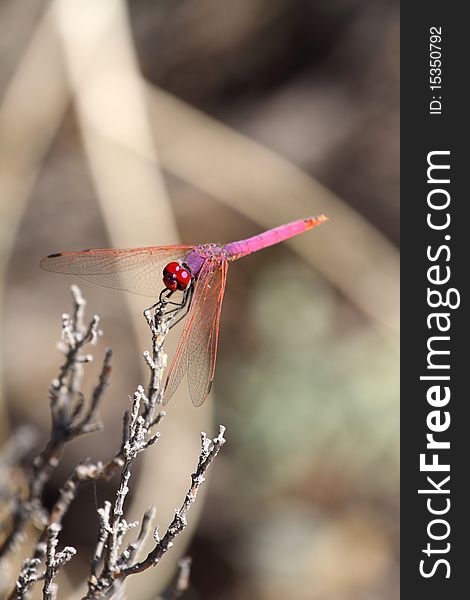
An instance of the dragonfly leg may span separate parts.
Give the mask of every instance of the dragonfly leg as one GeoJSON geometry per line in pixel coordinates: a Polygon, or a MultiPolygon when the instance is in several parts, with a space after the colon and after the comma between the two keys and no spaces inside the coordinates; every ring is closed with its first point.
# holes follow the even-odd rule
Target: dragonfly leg
{"type": "Polygon", "coordinates": [[[180,322],[188,313],[190,308],[193,295],[193,285],[191,284],[185,291],[182,301],[178,308],[172,309],[164,314],[172,314],[169,325],[170,329],[180,322]]]}
{"type": "Polygon", "coordinates": [[[160,315],[160,317],[166,317],[168,321],[168,325],[170,329],[178,323],[185,317],[189,310],[193,294],[193,285],[191,284],[185,291],[181,302],[174,302],[170,300],[170,298],[174,292],[168,289],[165,289],[160,293],[158,302],[155,303],[144,311],[144,315],[149,314],[150,311],[155,310],[155,316],[160,315]],[[167,309],[168,306],[175,307],[167,309]]]}
{"type": "Polygon", "coordinates": [[[165,306],[170,303],[175,304],[167,299],[171,298],[170,297],[174,292],[166,288],[161,291],[161,292],[159,296],[159,300],[155,303],[146,309],[145,309],[144,313],[148,313],[148,312],[165,306]]]}

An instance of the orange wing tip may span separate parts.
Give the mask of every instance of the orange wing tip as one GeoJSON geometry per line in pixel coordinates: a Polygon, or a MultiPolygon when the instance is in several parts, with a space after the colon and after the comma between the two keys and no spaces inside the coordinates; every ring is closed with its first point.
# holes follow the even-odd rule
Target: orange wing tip
{"type": "Polygon", "coordinates": [[[306,224],[308,229],[310,229],[325,222],[329,220],[328,216],[324,214],[321,214],[317,216],[304,219],[305,224],[306,224]]]}

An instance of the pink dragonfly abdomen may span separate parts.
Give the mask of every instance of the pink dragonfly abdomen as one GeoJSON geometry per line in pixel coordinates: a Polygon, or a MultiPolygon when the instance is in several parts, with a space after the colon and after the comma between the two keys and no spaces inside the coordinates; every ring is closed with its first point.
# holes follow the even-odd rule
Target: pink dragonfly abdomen
{"type": "Polygon", "coordinates": [[[223,247],[231,255],[231,260],[235,260],[257,251],[286,240],[306,231],[324,222],[328,219],[324,214],[320,216],[297,220],[280,226],[247,239],[238,241],[232,242],[223,247]]]}

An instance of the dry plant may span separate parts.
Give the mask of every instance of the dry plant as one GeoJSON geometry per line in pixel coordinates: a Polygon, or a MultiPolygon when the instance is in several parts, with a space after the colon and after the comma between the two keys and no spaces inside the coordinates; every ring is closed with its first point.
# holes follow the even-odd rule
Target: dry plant
{"type": "MultiPolygon", "coordinates": [[[[55,581],[58,571],[76,555],[76,549],[70,545],[59,550],[62,521],[83,482],[107,480],[116,475],[120,481],[114,498],[98,508],[99,533],[91,562],[85,599],[109,598],[119,590],[126,578],[155,566],[171,547],[176,536],[183,531],[187,523],[187,515],[205,479],[206,471],[225,442],[224,436],[225,428],[220,425],[218,435],[212,439],[201,433],[201,450],[188,492],[165,533],[160,538],[157,527],[153,531],[153,548],[143,557],[138,557],[142,544],[149,534],[155,512],[152,506],[143,515],[138,532],[130,542],[124,539],[129,532],[139,526],[139,522],[127,522],[124,509],[132,470],[136,457],[158,441],[160,433],[154,431],[166,415],[161,409],[163,392],[162,380],[167,358],[163,350],[166,335],[179,316],[164,297],[143,313],[152,336],[152,351],[142,353],[151,375],[147,387],[139,386],[130,400],[132,406],[124,414],[121,446],[107,462],[93,462],[86,459],[76,467],[61,489],[54,505],[49,511],[41,504],[44,488],[60,461],[65,445],[74,438],[103,428],[97,413],[111,374],[111,350],[106,350],[100,374],[89,400],[81,391],[83,369],[94,357],[85,351],[89,345],[94,345],[101,334],[97,315],[86,324],[84,316],[86,303],[78,287],[72,286],[73,312],[62,316],[62,337],[60,347],[65,359],[50,387],[49,393],[52,423],[49,441],[36,459],[22,489],[9,485],[2,488],[0,555],[2,562],[24,540],[26,528],[31,520],[41,525],[32,556],[23,561],[20,573],[7,598],[22,600],[28,597],[34,585],[41,582],[43,598],[49,600],[57,597],[58,587],[55,581]]],[[[1,455],[0,476],[2,481],[12,480],[12,472],[18,468],[18,461],[32,442],[31,432],[14,437],[1,455]]],[[[164,598],[178,598],[189,585],[190,559],[182,559],[179,563],[179,574],[173,588],[166,593],[164,598]]]]}

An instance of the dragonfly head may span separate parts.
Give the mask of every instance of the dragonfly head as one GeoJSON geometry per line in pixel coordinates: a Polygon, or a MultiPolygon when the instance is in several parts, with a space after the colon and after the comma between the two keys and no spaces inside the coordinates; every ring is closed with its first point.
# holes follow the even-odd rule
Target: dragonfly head
{"type": "Polygon", "coordinates": [[[163,281],[165,285],[169,290],[174,291],[178,290],[183,291],[188,287],[191,282],[191,273],[188,267],[178,262],[172,262],[167,264],[163,271],[163,281]]]}

